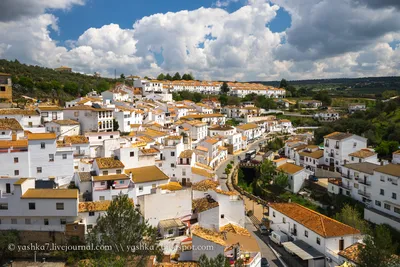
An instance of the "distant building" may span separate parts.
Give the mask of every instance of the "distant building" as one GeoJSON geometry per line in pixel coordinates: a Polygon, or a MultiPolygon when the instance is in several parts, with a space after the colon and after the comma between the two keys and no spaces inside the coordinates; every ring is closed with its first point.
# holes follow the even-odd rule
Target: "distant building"
{"type": "Polygon", "coordinates": [[[11,75],[6,73],[0,73],[0,99],[5,99],[9,101],[12,101],[12,86],[11,75]]]}
{"type": "Polygon", "coordinates": [[[65,66],[61,66],[57,68],[54,69],[57,71],[65,73],[72,73],[72,68],[65,66]]]}

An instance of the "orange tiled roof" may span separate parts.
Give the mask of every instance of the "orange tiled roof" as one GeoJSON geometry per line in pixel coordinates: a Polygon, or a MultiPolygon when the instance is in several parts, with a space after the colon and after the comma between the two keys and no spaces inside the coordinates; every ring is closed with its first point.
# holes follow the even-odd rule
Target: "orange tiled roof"
{"type": "Polygon", "coordinates": [[[9,148],[14,147],[12,148],[28,147],[28,141],[26,140],[17,140],[13,141],[9,140],[1,140],[0,143],[0,148],[9,148]]]}
{"type": "Polygon", "coordinates": [[[277,169],[281,170],[286,173],[290,174],[294,174],[304,169],[303,167],[290,163],[285,163],[278,167],[277,169]]]}
{"type": "Polygon", "coordinates": [[[326,238],[339,236],[354,235],[360,234],[360,231],[352,227],[335,220],[312,210],[300,205],[296,203],[272,203],[268,206],[285,215],[306,227],[321,236],[326,238]]]}
{"type": "Polygon", "coordinates": [[[79,205],[79,212],[83,212],[100,211],[106,211],[108,208],[111,202],[110,200],[105,200],[103,201],[85,202],[80,202],[79,205]]]}
{"type": "Polygon", "coordinates": [[[80,135],[77,135],[73,136],[65,136],[64,139],[64,143],[79,144],[84,144],[89,143],[88,138],[86,136],[80,135]]]}
{"type": "Polygon", "coordinates": [[[43,140],[56,139],[56,134],[54,133],[28,133],[28,140],[43,140]]]}
{"type": "Polygon", "coordinates": [[[360,150],[349,154],[349,156],[353,156],[359,158],[367,158],[372,156],[376,154],[375,152],[368,149],[362,149],[360,150]]]}
{"type": "Polygon", "coordinates": [[[112,157],[107,157],[105,158],[96,158],[95,160],[100,170],[101,169],[109,169],[120,168],[124,168],[124,164],[119,160],[112,157]]]}
{"type": "Polygon", "coordinates": [[[21,131],[23,130],[22,126],[20,124],[16,119],[12,118],[6,118],[4,119],[0,119],[0,129],[4,130],[21,131]]]}

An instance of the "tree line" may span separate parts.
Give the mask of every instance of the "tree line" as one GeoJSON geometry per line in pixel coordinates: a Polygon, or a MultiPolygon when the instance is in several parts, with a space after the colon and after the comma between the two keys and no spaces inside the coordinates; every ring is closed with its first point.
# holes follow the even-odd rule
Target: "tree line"
{"type": "Polygon", "coordinates": [[[166,80],[170,81],[181,80],[194,80],[194,76],[190,73],[186,74],[186,73],[181,76],[179,72],[176,72],[172,77],[169,73],[165,74],[162,73],[157,76],[157,80],[166,80]]]}

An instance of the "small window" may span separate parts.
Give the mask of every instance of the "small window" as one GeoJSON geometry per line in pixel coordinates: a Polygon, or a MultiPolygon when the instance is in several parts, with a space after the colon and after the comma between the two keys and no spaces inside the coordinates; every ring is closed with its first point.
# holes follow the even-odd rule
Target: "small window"
{"type": "Polygon", "coordinates": [[[102,171],[103,175],[108,175],[108,171],[103,171],[103,173],[102,171]]]}
{"type": "Polygon", "coordinates": [[[354,142],[353,147],[355,148],[357,146],[357,142],[354,142]]]}
{"type": "Polygon", "coordinates": [[[42,167],[37,167],[37,173],[42,173],[42,167]]]}
{"type": "Polygon", "coordinates": [[[168,231],[168,235],[172,235],[174,233],[174,229],[169,229],[168,231]]]}
{"type": "Polygon", "coordinates": [[[118,182],[120,183],[118,184],[124,184],[124,181],[122,180],[118,182]]]}
{"type": "Polygon", "coordinates": [[[8,203],[0,203],[0,210],[8,210],[8,203]]]}
{"type": "Polygon", "coordinates": [[[380,181],[385,182],[385,176],[381,175],[380,177],[380,181]]]}
{"type": "Polygon", "coordinates": [[[102,181],[101,184],[102,186],[105,185],[105,181],[102,181]]]}
{"type": "Polygon", "coordinates": [[[89,211],[89,216],[95,216],[95,212],[91,211],[90,213],[89,211]]]}
{"type": "Polygon", "coordinates": [[[308,237],[308,231],[306,229],[304,232],[304,236],[307,237],[308,237]]]}
{"type": "Polygon", "coordinates": [[[120,169],[118,170],[116,170],[116,174],[121,174],[122,172],[120,169]]]}
{"type": "Polygon", "coordinates": [[[105,200],[105,196],[100,196],[99,199],[100,201],[104,201],[105,200]]]}
{"type": "Polygon", "coordinates": [[[284,216],[282,219],[283,224],[284,223],[286,223],[286,218],[284,216]]]}
{"type": "Polygon", "coordinates": [[[54,162],[54,154],[49,154],[49,160],[50,162],[54,162]]]}
{"type": "Polygon", "coordinates": [[[64,210],[64,203],[56,203],[56,209],[59,210],[64,210]]]}
{"type": "Polygon", "coordinates": [[[375,200],[375,205],[381,207],[381,202],[377,200],[375,200]]]}
{"type": "Polygon", "coordinates": [[[19,170],[14,170],[14,174],[15,176],[19,176],[19,170]]]}
{"type": "Polygon", "coordinates": [[[394,207],[394,212],[400,214],[400,208],[394,207]]]}
{"type": "Polygon", "coordinates": [[[110,135],[110,139],[113,139],[113,135],[110,135]]]}
{"type": "Polygon", "coordinates": [[[171,155],[172,157],[175,156],[175,152],[171,152],[171,155]]]}
{"type": "Polygon", "coordinates": [[[36,208],[35,203],[31,203],[27,204],[29,205],[29,210],[35,210],[36,208]]]}
{"type": "Polygon", "coordinates": [[[18,157],[14,157],[14,163],[18,163],[19,162],[19,158],[18,157]]]}
{"type": "Polygon", "coordinates": [[[41,142],[41,149],[45,149],[45,143],[43,142],[41,142]]]}
{"type": "Polygon", "coordinates": [[[25,220],[25,224],[31,224],[31,219],[30,218],[26,218],[25,220]]]}
{"type": "Polygon", "coordinates": [[[49,225],[49,220],[48,219],[44,219],[44,225],[49,225]]]}
{"type": "Polygon", "coordinates": [[[221,214],[220,218],[221,216],[221,219],[224,219],[224,214],[221,214]]]}
{"type": "Polygon", "coordinates": [[[319,246],[321,243],[321,241],[319,237],[316,238],[316,242],[319,246]]]}
{"type": "Polygon", "coordinates": [[[60,223],[61,225],[65,225],[66,223],[66,219],[60,219],[60,223]]]}
{"type": "Polygon", "coordinates": [[[397,199],[397,194],[396,193],[392,193],[392,199],[396,199],[395,200],[397,199]]]}
{"type": "Polygon", "coordinates": [[[380,195],[384,196],[384,189],[380,189],[380,195]]]}
{"type": "Polygon", "coordinates": [[[385,203],[384,206],[385,209],[390,210],[391,210],[391,206],[390,205],[385,203]]]}
{"type": "Polygon", "coordinates": [[[98,136],[98,139],[101,140],[102,138],[102,136],[98,136]]]}
{"type": "Polygon", "coordinates": [[[175,166],[175,164],[173,163],[171,163],[171,167],[174,168],[175,166]]]}
{"type": "Polygon", "coordinates": [[[143,186],[139,186],[139,192],[142,192],[143,190],[143,186]]]}
{"type": "Polygon", "coordinates": [[[132,152],[134,151],[130,152],[130,157],[134,157],[134,152],[132,152]]]}
{"type": "Polygon", "coordinates": [[[11,224],[17,224],[17,219],[16,218],[12,218],[11,220],[11,224]]]}
{"type": "Polygon", "coordinates": [[[62,159],[67,159],[67,154],[62,154],[62,159]]]}

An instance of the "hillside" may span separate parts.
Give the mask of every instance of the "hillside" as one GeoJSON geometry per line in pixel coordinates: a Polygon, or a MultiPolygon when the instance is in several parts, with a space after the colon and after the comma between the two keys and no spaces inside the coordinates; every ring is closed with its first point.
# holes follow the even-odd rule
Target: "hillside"
{"type": "Polygon", "coordinates": [[[59,99],[61,102],[72,99],[80,95],[85,95],[93,89],[102,92],[109,89],[112,84],[116,83],[114,79],[95,77],[77,73],[61,73],[49,68],[23,64],[17,61],[9,61],[2,59],[0,61],[0,72],[8,73],[12,75],[13,85],[13,97],[15,101],[18,101],[22,95],[33,97],[43,101],[46,100],[59,99]]]}

